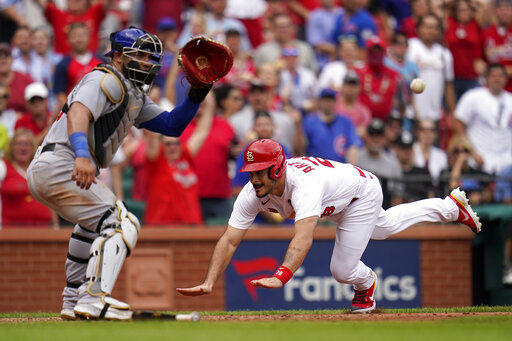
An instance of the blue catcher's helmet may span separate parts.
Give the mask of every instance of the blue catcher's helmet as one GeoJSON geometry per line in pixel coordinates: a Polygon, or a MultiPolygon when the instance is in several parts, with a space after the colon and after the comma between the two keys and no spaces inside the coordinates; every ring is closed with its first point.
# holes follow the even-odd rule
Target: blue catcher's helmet
{"type": "Polygon", "coordinates": [[[123,71],[126,77],[130,80],[137,86],[142,88],[147,84],[146,91],[151,86],[160,69],[163,56],[163,49],[161,41],[156,35],[135,27],[132,27],[111,33],[110,38],[112,50],[108,52],[105,56],[112,57],[115,51],[121,52],[124,56],[128,57],[130,61],[125,65],[123,65],[123,71]],[[140,59],[145,55],[144,60],[140,59]]]}

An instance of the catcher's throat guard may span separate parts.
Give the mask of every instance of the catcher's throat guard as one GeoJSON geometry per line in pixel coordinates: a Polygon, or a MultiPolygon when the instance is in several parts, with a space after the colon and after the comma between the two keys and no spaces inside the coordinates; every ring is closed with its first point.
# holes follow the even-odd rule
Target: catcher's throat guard
{"type": "Polygon", "coordinates": [[[233,57],[229,47],[217,41],[201,36],[192,39],[184,45],[181,49],[177,58],[178,62],[183,69],[186,77],[192,87],[204,87],[212,84],[226,75],[230,70],[233,64],[233,57]]]}

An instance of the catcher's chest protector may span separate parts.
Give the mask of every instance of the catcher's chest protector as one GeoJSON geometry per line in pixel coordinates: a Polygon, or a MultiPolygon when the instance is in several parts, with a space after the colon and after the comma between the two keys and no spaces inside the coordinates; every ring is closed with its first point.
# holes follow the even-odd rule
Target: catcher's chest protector
{"type": "Polygon", "coordinates": [[[93,148],[94,156],[98,164],[102,168],[109,165],[115,153],[129,132],[141,110],[144,102],[144,94],[136,87],[128,81],[113,67],[107,64],[101,64],[93,70],[101,71],[105,73],[100,83],[101,88],[110,102],[116,105],[114,109],[110,112],[103,114],[94,122],[92,131],[93,135],[93,148]]]}

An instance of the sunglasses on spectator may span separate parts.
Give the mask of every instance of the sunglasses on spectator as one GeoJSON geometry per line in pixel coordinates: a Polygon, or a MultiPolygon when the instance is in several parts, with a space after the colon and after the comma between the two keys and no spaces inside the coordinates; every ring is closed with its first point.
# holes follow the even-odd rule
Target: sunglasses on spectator
{"type": "Polygon", "coordinates": [[[8,100],[10,96],[9,94],[0,94],[0,99],[8,100]]]}
{"type": "Polygon", "coordinates": [[[421,127],[420,130],[424,131],[428,131],[435,132],[436,130],[436,128],[434,127],[421,127]]]}
{"type": "Polygon", "coordinates": [[[29,100],[30,103],[34,103],[45,100],[45,98],[37,96],[35,96],[30,99],[29,100]]]}
{"type": "Polygon", "coordinates": [[[470,153],[470,151],[466,148],[462,149],[456,149],[452,152],[455,154],[466,153],[470,153]]]}
{"type": "Polygon", "coordinates": [[[4,51],[0,51],[0,57],[7,57],[11,56],[11,53],[9,51],[3,50],[4,51]]]}

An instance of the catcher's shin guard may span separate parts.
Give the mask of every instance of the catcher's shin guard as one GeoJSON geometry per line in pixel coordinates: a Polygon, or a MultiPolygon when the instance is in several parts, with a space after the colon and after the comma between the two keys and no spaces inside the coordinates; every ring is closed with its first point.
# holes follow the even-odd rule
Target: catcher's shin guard
{"type": "Polygon", "coordinates": [[[138,219],[128,211],[121,201],[117,201],[115,206],[111,210],[110,216],[101,221],[100,236],[93,243],[91,247],[91,254],[86,273],[88,282],[87,291],[92,296],[110,295],[125,259],[135,247],[140,227],[138,219]]]}
{"type": "Polygon", "coordinates": [[[74,319],[73,309],[78,299],[77,289],[85,282],[87,265],[89,260],[91,245],[98,236],[97,233],[89,231],[77,224],[74,228],[69,241],[69,246],[68,253],[65,265],[66,275],[66,285],[63,290],[62,295],[63,298],[62,317],[66,319],[74,319]]]}

